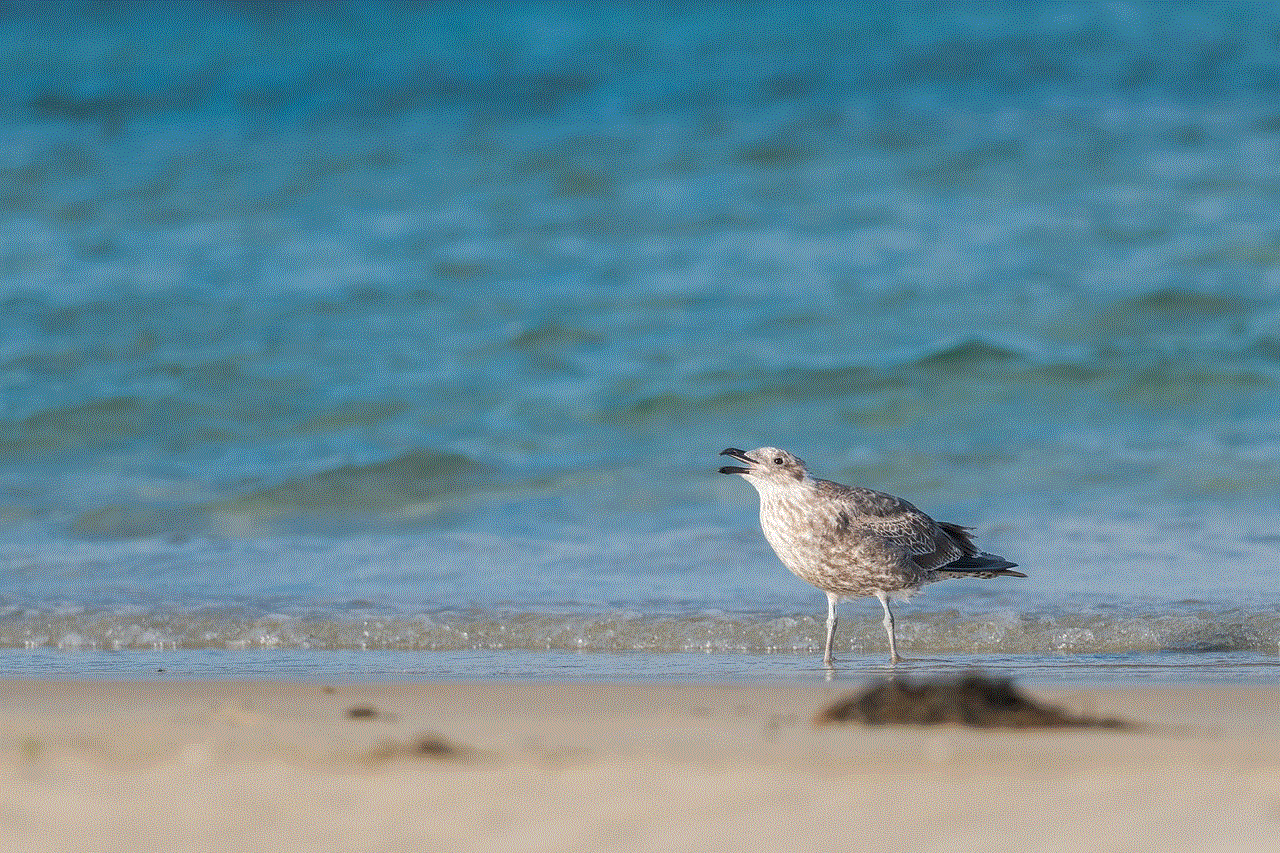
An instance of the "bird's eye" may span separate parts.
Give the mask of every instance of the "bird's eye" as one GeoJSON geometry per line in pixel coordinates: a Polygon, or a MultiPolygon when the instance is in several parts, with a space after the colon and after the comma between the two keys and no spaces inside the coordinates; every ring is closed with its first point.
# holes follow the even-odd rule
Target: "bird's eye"
{"type": "Polygon", "coordinates": [[[773,460],[775,465],[781,465],[785,462],[784,461],[782,457],[777,457],[773,460]]]}

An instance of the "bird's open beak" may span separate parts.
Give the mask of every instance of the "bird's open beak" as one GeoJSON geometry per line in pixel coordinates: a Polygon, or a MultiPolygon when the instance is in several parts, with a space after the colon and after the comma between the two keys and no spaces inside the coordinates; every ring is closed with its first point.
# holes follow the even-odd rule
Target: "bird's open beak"
{"type": "MultiPolygon", "coordinates": [[[[735,459],[745,462],[749,466],[753,464],[753,460],[743,451],[735,448],[727,448],[718,455],[729,456],[735,459]]],[[[730,466],[724,466],[718,469],[721,474],[745,474],[750,473],[750,467],[730,466]]]]}

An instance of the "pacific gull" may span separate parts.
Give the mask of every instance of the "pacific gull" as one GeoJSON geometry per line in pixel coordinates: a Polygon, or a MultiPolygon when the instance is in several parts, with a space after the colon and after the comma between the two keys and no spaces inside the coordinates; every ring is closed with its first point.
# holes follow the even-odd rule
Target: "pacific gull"
{"type": "Polygon", "coordinates": [[[721,453],[744,464],[720,467],[720,474],[740,474],[759,492],[761,525],[766,538],[783,564],[795,575],[826,593],[828,602],[824,664],[831,666],[838,602],[846,598],[876,596],[883,608],[891,663],[899,663],[890,598],[907,599],[926,584],[949,578],[1027,577],[1012,570],[1017,564],[977,549],[967,527],[935,520],[907,501],[879,491],[844,485],[812,476],[798,457],[779,448],[763,447],[749,452],[730,447],[721,453]]]}

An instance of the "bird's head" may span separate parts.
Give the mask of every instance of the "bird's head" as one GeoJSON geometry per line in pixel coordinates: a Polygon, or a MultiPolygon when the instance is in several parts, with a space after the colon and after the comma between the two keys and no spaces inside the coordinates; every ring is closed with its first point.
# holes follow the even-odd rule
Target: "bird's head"
{"type": "Polygon", "coordinates": [[[720,455],[728,456],[742,463],[741,465],[731,465],[720,467],[719,472],[723,474],[740,474],[758,487],[771,484],[784,485],[804,481],[809,475],[802,460],[789,452],[775,447],[762,447],[749,451],[744,451],[734,448],[729,448],[722,451],[720,455]]]}

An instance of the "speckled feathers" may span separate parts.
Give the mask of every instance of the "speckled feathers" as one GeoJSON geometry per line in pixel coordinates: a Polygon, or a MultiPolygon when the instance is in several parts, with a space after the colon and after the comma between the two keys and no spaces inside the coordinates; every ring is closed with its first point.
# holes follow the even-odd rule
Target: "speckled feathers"
{"type": "Polygon", "coordinates": [[[760,519],[764,534],[782,563],[792,572],[818,589],[844,597],[868,596],[881,592],[905,598],[927,583],[957,576],[988,577],[998,575],[1025,576],[1008,570],[1016,564],[978,550],[965,527],[935,521],[908,501],[871,489],[847,486],[810,476],[802,460],[782,449],[767,447],[747,452],[730,448],[723,453],[745,464],[720,469],[725,473],[739,473],[757,489],[760,497],[760,519]]]}

